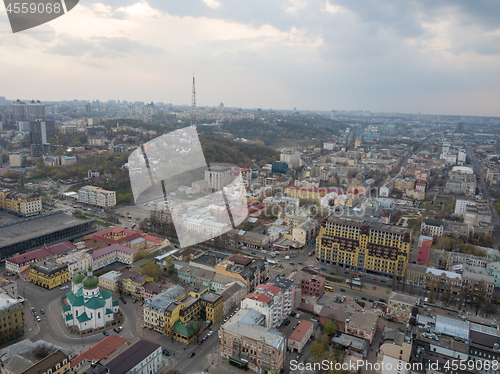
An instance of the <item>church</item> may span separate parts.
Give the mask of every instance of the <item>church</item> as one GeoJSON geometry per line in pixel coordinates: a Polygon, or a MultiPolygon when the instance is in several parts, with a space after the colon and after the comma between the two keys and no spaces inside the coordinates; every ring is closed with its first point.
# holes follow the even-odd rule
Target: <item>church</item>
{"type": "Polygon", "coordinates": [[[72,288],[66,295],[67,305],[62,307],[62,313],[67,326],[75,326],[81,331],[92,329],[99,329],[106,326],[108,322],[112,322],[115,318],[115,313],[119,312],[118,301],[112,301],[112,292],[108,290],[99,290],[99,285],[98,278],[92,275],[92,271],[89,266],[87,276],[81,273],[76,274],[72,280],[72,288]]]}

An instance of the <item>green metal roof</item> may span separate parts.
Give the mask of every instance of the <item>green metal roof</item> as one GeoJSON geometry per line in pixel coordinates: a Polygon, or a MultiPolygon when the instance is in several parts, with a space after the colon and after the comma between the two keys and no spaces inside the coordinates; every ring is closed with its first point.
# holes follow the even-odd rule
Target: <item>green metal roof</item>
{"type": "Polygon", "coordinates": [[[70,305],[66,305],[62,307],[62,311],[65,312],[69,311],[71,310],[71,306],[70,305]]]}
{"type": "Polygon", "coordinates": [[[73,320],[73,315],[71,314],[67,315],[66,314],[65,319],[66,321],[73,320]]]}
{"type": "Polygon", "coordinates": [[[96,309],[103,308],[105,305],[105,300],[101,298],[96,297],[92,297],[94,298],[89,299],[85,304],[86,307],[94,310],[96,309]]]}
{"type": "Polygon", "coordinates": [[[106,309],[106,315],[111,314],[113,314],[113,311],[110,309],[106,309]]]}
{"type": "Polygon", "coordinates": [[[83,288],[88,290],[89,289],[94,289],[98,287],[98,278],[95,276],[87,276],[83,281],[83,288]]]}
{"type": "Polygon", "coordinates": [[[84,301],[83,296],[77,296],[71,291],[69,291],[66,295],[70,304],[74,307],[78,306],[82,306],[84,305],[84,301]]]}
{"type": "Polygon", "coordinates": [[[172,331],[173,331],[179,334],[188,338],[193,335],[198,328],[203,324],[199,321],[195,321],[191,323],[186,324],[181,322],[181,320],[177,320],[172,327],[172,331]]]}
{"type": "Polygon", "coordinates": [[[86,313],[83,313],[83,314],[77,317],[78,322],[80,323],[85,322],[90,320],[90,319],[86,313]]]}
{"type": "Polygon", "coordinates": [[[112,296],[112,292],[108,290],[101,290],[100,292],[101,296],[105,299],[111,298],[112,296]]]}
{"type": "Polygon", "coordinates": [[[73,277],[72,282],[74,284],[81,284],[85,277],[85,275],[80,272],[73,277]]]}
{"type": "Polygon", "coordinates": [[[112,304],[113,308],[115,306],[119,306],[119,301],[117,300],[115,301],[113,301],[112,304]]]}

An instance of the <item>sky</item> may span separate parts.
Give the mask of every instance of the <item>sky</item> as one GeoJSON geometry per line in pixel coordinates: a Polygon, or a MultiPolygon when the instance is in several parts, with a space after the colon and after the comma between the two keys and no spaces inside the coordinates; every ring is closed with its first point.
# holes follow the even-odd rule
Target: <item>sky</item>
{"type": "Polygon", "coordinates": [[[171,103],[175,105],[190,104],[193,72],[196,77],[197,106],[215,106],[223,102],[226,107],[314,110],[364,110],[389,112],[492,116],[500,116],[500,2],[496,0],[403,0],[108,0],[100,2],[81,0],[73,10],[49,23],[18,33],[12,34],[4,6],[0,4],[0,95],[9,99],[72,100],[120,100],[171,103]]]}

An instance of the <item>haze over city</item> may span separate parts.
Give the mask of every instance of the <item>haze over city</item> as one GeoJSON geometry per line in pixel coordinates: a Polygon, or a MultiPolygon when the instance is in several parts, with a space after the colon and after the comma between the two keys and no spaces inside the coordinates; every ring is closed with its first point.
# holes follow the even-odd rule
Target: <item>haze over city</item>
{"type": "Polygon", "coordinates": [[[9,98],[39,98],[46,101],[79,99],[160,101],[181,105],[190,103],[190,80],[194,69],[197,78],[198,106],[215,106],[222,102],[227,106],[254,108],[327,110],[335,109],[486,116],[500,116],[500,57],[499,25],[500,3],[494,2],[447,1],[437,3],[424,1],[351,1],[311,0],[234,2],[221,0],[167,1],[110,1],[82,2],[69,13],[44,25],[16,34],[11,34],[5,9],[0,10],[0,48],[2,94],[9,98]]]}

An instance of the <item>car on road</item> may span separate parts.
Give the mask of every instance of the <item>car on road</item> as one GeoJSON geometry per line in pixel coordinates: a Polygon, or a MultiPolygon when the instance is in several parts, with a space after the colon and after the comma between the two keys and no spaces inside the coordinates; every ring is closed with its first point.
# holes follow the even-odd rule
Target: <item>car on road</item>
{"type": "Polygon", "coordinates": [[[256,255],[256,252],[251,252],[252,255],[256,255]]]}
{"type": "Polygon", "coordinates": [[[335,275],[335,273],[333,272],[328,273],[331,275],[335,275]]]}
{"type": "Polygon", "coordinates": [[[295,263],[290,263],[290,265],[295,265],[295,263]]]}
{"type": "Polygon", "coordinates": [[[227,322],[229,318],[227,316],[225,319],[224,317],[224,322],[227,322]]]}
{"type": "Polygon", "coordinates": [[[204,339],[199,339],[198,341],[198,345],[201,345],[204,341],[204,339]]]}
{"type": "Polygon", "coordinates": [[[321,271],[326,271],[326,268],[320,268],[321,271]]]}
{"type": "Polygon", "coordinates": [[[297,263],[300,265],[303,265],[303,263],[301,262],[297,263]]]}
{"type": "Polygon", "coordinates": [[[235,313],[239,311],[240,309],[241,308],[236,308],[235,311],[235,313]]]}
{"type": "Polygon", "coordinates": [[[282,269],[283,269],[283,265],[280,265],[279,268],[282,269]]]}
{"type": "Polygon", "coordinates": [[[380,280],[381,283],[386,283],[386,281],[384,280],[380,280]]]}
{"type": "Polygon", "coordinates": [[[191,352],[188,357],[189,358],[191,358],[195,356],[195,352],[191,352]]]}
{"type": "Polygon", "coordinates": [[[208,332],[207,336],[211,336],[213,333],[213,331],[209,331],[209,334],[208,332]]]}
{"type": "Polygon", "coordinates": [[[36,316],[36,321],[38,322],[42,321],[41,320],[39,316],[36,316]]]}
{"type": "Polygon", "coordinates": [[[366,297],[362,297],[361,299],[366,301],[368,299],[366,297]]]}
{"type": "Polygon", "coordinates": [[[346,292],[345,289],[340,289],[341,292],[346,292]]]}
{"type": "Polygon", "coordinates": [[[117,327],[116,326],[113,330],[118,333],[120,333],[123,329],[123,327],[121,326],[117,327]]]}
{"type": "Polygon", "coordinates": [[[375,301],[372,299],[368,299],[368,301],[373,303],[375,301]]]}
{"type": "Polygon", "coordinates": [[[374,277],[375,278],[371,278],[375,281],[379,280],[378,279],[374,277]]]}
{"type": "Polygon", "coordinates": [[[169,351],[165,350],[163,350],[163,355],[170,356],[170,355],[169,351]]]}
{"type": "Polygon", "coordinates": [[[383,303],[386,303],[386,300],[381,298],[378,300],[383,303]]]}
{"type": "Polygon", "coordinates": [[[40,314],[45,314],[43,307],[40,311],[42,313],[40,314]]]}
{"type": "Polygon", "coordinates": [[[111,334],[107,331],[103,331],[103,333],[105,336],[109,336],[111,334]]]}
{"type": "Polygon", "coordinates": [[[365,279],[369,279],[367,280],[371,279],[370,276],[365,276],[365,279]]]}
{"type": "Polygon", "coordinates": [[[121,300],[123,304],[127,304],[126,300],[122,297],[120,297],[119,300],[121,300]]]}

